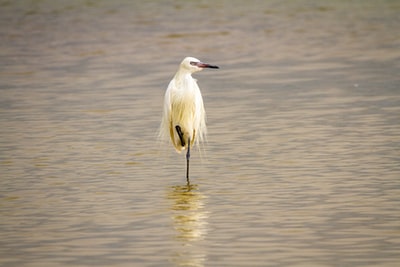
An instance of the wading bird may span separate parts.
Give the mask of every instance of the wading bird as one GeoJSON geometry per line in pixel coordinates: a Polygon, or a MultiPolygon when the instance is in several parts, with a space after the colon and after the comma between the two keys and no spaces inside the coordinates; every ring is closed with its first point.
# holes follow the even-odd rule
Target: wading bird
{"type": "Polygon", "coordinates": [[[212,68],[217,69],[220,67],[210,64],[204,63],[197,59],[192,57],[186,57],[180,64],[178,71],[170,82],[166,91],[164,101],[163,115],[160,130],[160,137],[165,139],[169,136],[177,152],[179,153],[187,148],[186,157],[187,164],[186,173],[187,182],[189,182],[189,163],[191,146],[198,144],[204,139],[206,134],[205,113],[202,96],[196,80],[190,75],[196,72],[200,71],[205,68],[212,68]]]}

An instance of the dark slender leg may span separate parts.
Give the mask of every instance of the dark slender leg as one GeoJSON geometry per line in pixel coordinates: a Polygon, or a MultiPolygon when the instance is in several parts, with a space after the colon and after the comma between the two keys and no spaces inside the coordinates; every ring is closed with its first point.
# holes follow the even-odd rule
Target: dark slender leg
{"type": "Polygon", "coordinates": [[[181,144],[182,148],[183,147],[185,146],[185,142],[183,138],[183,134],[180,126],[178,125],[176,126],[175,127],[175,128],[178,134],[181,144]]]}
{"type": "Polygon", "coordinates": [[[190,151],[190,136],[188,139],[188,145],[186,157],[187,163],[187,169],[186,176],[188,184],[189,184],[189,167],[190,151]]]}

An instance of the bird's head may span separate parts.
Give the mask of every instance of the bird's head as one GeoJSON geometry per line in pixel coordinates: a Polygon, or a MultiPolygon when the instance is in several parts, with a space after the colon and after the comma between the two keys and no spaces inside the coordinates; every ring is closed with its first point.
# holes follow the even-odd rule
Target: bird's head
{"type": "Polygon", "coordinates": [[[192,73],[200,71],[205,68],[213,68],[218,69],[219,67],[217,66],[202,62],[196,58],[192,57],[187,57],[181,62],[180,67],[180,68],[188,71],[191,73],[192,73]]]}

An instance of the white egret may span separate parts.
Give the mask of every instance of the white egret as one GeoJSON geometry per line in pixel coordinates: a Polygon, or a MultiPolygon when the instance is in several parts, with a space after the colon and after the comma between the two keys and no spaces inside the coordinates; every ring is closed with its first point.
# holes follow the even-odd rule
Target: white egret
{"type": "Polygon", "coordinates": [[[163,115],[160,130],[160,137],[165,139],[169,136],[177,152],[179,153],[187,148],[186,159],[187,163],[186,178],[189,183],[189,169],[190,149],[194,144],[198,144],[204,139],[206,134],[205,113],[202,96],[196,80],[190,74],[200,71],[205,68],[213,68],[217,69],[220,67],[210,64],[204,63],[197,59],[192,57],[186,57],[180,64],[178,71],[170,82],[166,91],[164,101],[163,115]]]}

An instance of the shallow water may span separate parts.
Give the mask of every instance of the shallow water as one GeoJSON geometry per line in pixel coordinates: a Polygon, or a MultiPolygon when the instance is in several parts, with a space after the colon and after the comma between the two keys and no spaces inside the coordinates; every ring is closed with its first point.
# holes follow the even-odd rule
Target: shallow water
{"type": "Polygon", "coordinates": [[[400,51],[400,4],[396,1],[332,1],[325,3],[304,0],[287,3],[280,1],[151,1],[139,4],[126,1],[0,1],[0,95],[0,266],[398,266],[400,262],[400,51]],[[186,184],[184,155],[176,154],[171,145],[156,141],[164,92],[180,61],[188,54],[220,66],[221,70],[206,70],[196,75],[203,95],[208,118],[208,141],[201,150],[192,152],[190,185],[186,184]]]}

